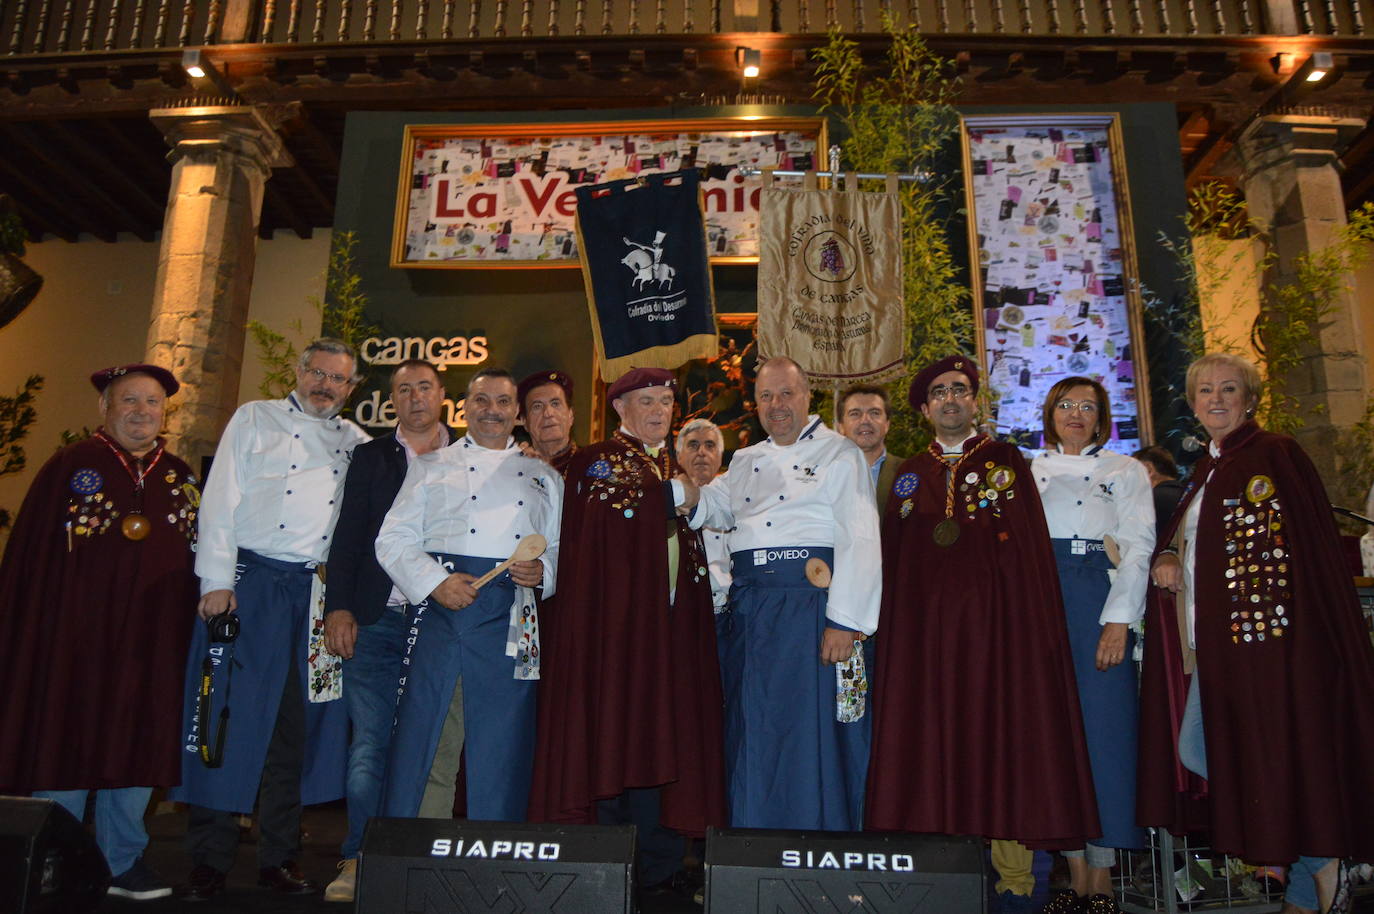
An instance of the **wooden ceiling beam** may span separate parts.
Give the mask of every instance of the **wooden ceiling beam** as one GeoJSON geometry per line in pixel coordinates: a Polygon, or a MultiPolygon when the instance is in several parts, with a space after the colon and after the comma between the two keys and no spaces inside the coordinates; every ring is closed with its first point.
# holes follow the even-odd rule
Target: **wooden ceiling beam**
{"type": "Polygon", "coordinates": [[[56,178],[62,187],[77,189],[85,195],[86,201],[79,201],[60,191],[55,191],[73,213],[91,209],[103,211],[103,219],[99,219],[93,214],[85,223],[87,230],[102,240],[113,242],[118,231],[129,230],[142,240],[153,241],[154,233],[145,226],[131,220],[125,208],[66,162],[50,153],[46,142],[27,124],[11,123],[6,126],[6,130],[16,143],[33,159],[42,163],[52,177],[56,178]]]}
{"type": "Polygon", "coordinates": [[[32,236],[31,240],[36,241],[41,240],[43,234],[51,234],[70,242],[77,241],[77,232],[67,227],[56,224],[50,220],[40,211],[30,206],[22,199],[11,194],[10,198],[15,204],[20,216],[29,228],[32,236]]]}
{"type": "Polygon", "coordinates": [[[143,212],[148,235],[144,240],[152,240],[153,233],[164,224],[166,207],[151,196],[145,188],[129,178],[123,169],[124,160],[97,154],[91,150],[89,143],[84,137],[78,136],[68,121],[52,123],[51,128],[65,144],[67,149],[89,169],[97,175],[103,186],[109,188],[112,194],[117,187],[122,191],[122,197],[143,212]]]}
{"type": "Polygon", "coordinates": [[[265,211],[260,219],[259,236],[265,239],[270,239],[272,229],[278,224],[288,225],[295,231],[299,238],[310,239],[313,228],[300,215],[296,208],[288,202],[274,184],[272,178],[264,183],[264,197],[265,211]],[[272,218],[270,223],[267,217],[269,206],[272,218]]]}
{"type": "MultiPolygon", "coordinates": [[[[54,229],[54,233],[68,241],[75,241],[85,226],[80,222],[69,218],[72,210],[70,201],[59,197],[52,190],[52,182],[41,182],[31,177],[28,171],[15,163],[12,156],[0,156],[0,170],[6,177],[6,183],[10,188],[23,187],[31,199],[41,204],[42,209],[30,207],[31,211],[40,213],[43,221],[53,226],[62,226],[61,230],[54,229]],[[64,219],[53,214],[63,214],[64,219]]],[[[5,128],[0,125],[0,137],[4,138],[7,144],[14,142],[5,128]]]]}

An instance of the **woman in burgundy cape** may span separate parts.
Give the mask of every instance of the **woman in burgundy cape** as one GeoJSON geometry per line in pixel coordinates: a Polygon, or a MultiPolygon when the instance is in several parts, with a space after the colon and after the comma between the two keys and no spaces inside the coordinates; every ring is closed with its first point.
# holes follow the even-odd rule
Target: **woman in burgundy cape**
{"type": "Polygon", "coordinates": [[[1342,887],[1335,858],[1374,859],[1374,723],[1367,706],[1374,693],[1374,658],[1322,483],[1309,459],[1292,438],[1264,431],[1250,417],[1258,400],[1259,376],[1253,365],[1235,356],[1213,354],[1200,358],[1188,371],[1189,402],[1212,440],[1153,563],[1144,670],[1138,808],[1142,824],[1186,831],[1193,803],[1204,790],[1208,800],[1212,848],[1257,864],[1291,864],[1286,911],[1338,909],[1332,898],[1342,887]]]}

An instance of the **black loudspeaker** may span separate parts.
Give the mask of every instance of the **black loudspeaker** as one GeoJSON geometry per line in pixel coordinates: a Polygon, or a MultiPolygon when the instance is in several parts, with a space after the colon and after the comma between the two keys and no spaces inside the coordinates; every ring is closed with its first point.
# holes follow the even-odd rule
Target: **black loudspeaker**
{"type": "Polygon", "coordinates": [[[811,832],[713,828],[708,830],[705,863],[706,914],[851,914],[985,914],[984,842],[979,838],[885,833],[811,832]]]}
{"type": "Polygon", "coordinates": [[[502,911],[506,914],[608,914],[633,912],[635,833],[634,826],[567,826],[461,820],[373,818],[366,827],[359,862],[356,902],[359,914],[471,914],[502,911]]]}
{"type": "Polygon", "coordinates": [[[0,911],[22,914],[71,914],[95,909],[105,896],[110,880],[108,866],[94,839],[66,809],[48,799],[0,797],[0,911]]]}

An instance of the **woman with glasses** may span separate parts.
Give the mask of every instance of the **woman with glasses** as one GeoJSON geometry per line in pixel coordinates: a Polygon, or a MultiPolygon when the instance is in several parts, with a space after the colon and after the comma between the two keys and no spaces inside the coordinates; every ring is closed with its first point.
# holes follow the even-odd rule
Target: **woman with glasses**
{"type": "Polygon", "coordinates": [[[1135,664],[1123,662],[1130,656],[1133,637],[1129,627],[1143,617],[1150,557],[1155,545],[1153,496],[1148,473],[1138,461],[1103,449],[1113,431],[1109,399],[1101,383],[1085,377],[1068,377],[1053,386],[1043,406],[1044,449],[1031,463],[1054,548],[1102,832],[1082,848],[1063,852],[1070,869],[1070,889],[1054,897],[1043,911],[1052,914],[1117,912],[1110,876],[1117,848],[1142,848],[1143,832],[1136,824],[1135,808],[1138,702],[1135,664]]]}
{"type": "Polygon", "coordinates": [[[1374,859],[1374,720],[1374,657],[1326,492],[1314,466],[1294,439],[1262,430],[1252,417],[1260,395],[1260,377],[1253,363],[1229,354],[1208,354],[1191,364],[1186,377],[1187,399],[1210,441],[1153,563],[1142,692],[1140,811],[1143,823],[1183,831],[1188,799],[1206,792],[1211,848],[1254,864],[1290,864],[1285,913],[1348,910],[1349,896],[1336,858],[1374,859]]]}

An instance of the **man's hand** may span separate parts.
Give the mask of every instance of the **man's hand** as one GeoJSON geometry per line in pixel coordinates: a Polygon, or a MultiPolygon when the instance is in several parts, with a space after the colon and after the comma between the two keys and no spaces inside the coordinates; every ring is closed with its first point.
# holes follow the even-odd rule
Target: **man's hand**
{"type": "Polygon", "coordinates": [[[1151,573],[1152,580],[1155,585],[1175,593],[1179,591],[1182,585],[1182,565],[1178,556],[1170,553],[1160,554],[1154,564],[1151,573]]]}
{"type": "Polygon", "coordinates": [[[346,610],[336,610],[326,614],[324,630],[326,652],[344,659],[351,659],[354,653],[358,627],[355,618],[351,612],[346,610]]]}
{"type": "Polygon", "coordinates": [[[202,596],[197,607],[197,612],[202,620],[207,620],[211,617],[236,610],[237,604],[234,592],[230,589],[220,589],[211,591],[202,596]]]}
{"type": "Polygon", "coordinates": [[[1096,668],[1100,671],[1104,671],[1124,661],[1128,627],[1127,623],[1111,622],[1103,625],[1102,631],[1096,653],[1096,668]]]}
{"type": "Polygon", "coordinates": [[[683,503],[677,509],[678,513],[684,515],[691,515],[699,501],[700,495],[699,487],[684,475],[680,474],[674,478],[681,483],[684,493],[683,503]]]}
{"type": "Polygon", "coordinates": [[[544,575],[543,564],[538,560],[533,560],[513,563],[508,570],[513,581],[518,585],[528,587],[535,587],[542,584],[544,575]]]}
{"type": "Polygon", "coordinates": [[[456,572],[451,574],[430,594],[430,598],[435,600],[442,605],[452,610],[458,610],[472,604],[477,599],[478,593],[471,585],[472,581],[477,580],[475,576],[463,573],[456,572]]]}
{"type": "Polygon", "coordinates": [[[826,626],[824,630],[820,648],[820,658],[824,664],[831,665],[847,660],[852,656],[854,649],[854,642],[860,638],[859,633],[826,626]]]}

